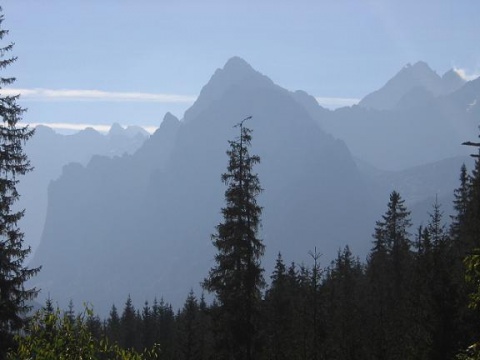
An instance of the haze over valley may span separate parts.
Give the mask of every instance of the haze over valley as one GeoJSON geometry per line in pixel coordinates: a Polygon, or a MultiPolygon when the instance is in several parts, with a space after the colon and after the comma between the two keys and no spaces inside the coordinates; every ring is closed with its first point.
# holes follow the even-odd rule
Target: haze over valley
{"type": "Polygon", "coordinates": [[[480,127],[480,2],[363,0],[233,1],[70,0],[66,1],[2,0],[0,14],[0,359],[56,359],[261,360],[265,359],[408,360],[480,360],[480,127]]]}
{"type": "Polygon", "coordinates": [[[441,78],[423,62],[405,66],[381,88],[364,97],[358,105],[331,110],[323,108],[305,91],[290,91],[279,86],[238,57],[233,57],[221,68],[217,69],[181,121],[168,112],[155,133],[149,137],[139,129],[124,130],[116,124],[106,136],[89,129],[74,135],[59,135],[41,126],[26,149],[38,171],[27,175],[21,206],[37,211],[27,213],[23,221],[26,234],[43,234],[39,242],[32,236],[26,236],[36,250],[31,265],[42,265],[42,272],[31,281],[41,289],[40,299],[51,296],[61,303],[91,301],[98,311],[105,313],[113,302],[120,302],[129,295],[138,300],[162,297],[174,304],[181,304],[189,287],[199,291],[199,274],[206,274],[214,255],[209,236],[221,218],[224,188],[220,176],[227,164],[226,148],[229,140],[236,136],[235,124],[248,115],[253,134],[252,152],[262,157],[258,172],[264,191],[258,200],[264,209],[260,234],[266,246],[264,265],[269,272],[278,253],[286,254],[289,261],[304,262],[309,260],[308,252],[316,247],[322,254],[322,262],[328,264],[347,243],[355,253],[364,258],[370,249],[372,229],[391,191],[398,190],[407,201],[416,224],[425,223],[431,205],[437,196],[448,216],[461,163],[472,163],[461,143],[475,133],[478,123],[480,88],[478,79],[467,81],[451,70],[441,78]],[[376,107],[376,100],[393,98],[388,109],[376,107]],[[48,182],[48,202],[35,200],[44,198],[48,182]]]}

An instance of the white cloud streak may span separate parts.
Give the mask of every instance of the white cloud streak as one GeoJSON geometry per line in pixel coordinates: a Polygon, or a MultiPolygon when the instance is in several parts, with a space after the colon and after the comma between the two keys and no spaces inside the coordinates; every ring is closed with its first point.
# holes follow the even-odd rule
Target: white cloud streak
{"type": "Polygon", "coordinates": [[[116,102],[148,102],[171,103],[192,103],[196,100],[196,96],[181,95],[173,94],[152,93],[134,92],[113,92],[98,90],[52,89],[37,88],[33,89],[13,89],[0,89],[0,95],[16,95],[20,94],[24,100],[47,101],[93,101],[116,102]]]}
{"type": "MultiPolygon", "coordinates": [[[[144,102],[175,103],[192,104],[197,98],[197,96],[159,93],[131,92],[113,92],[98,90],[64,89],[54,89],[36,88],[32,89],[18,88],[10,88],[8,89],[0,89],[0,95],[6,96],[21,95],[23,100],[40,101],[92,101],[115,102],[144,102]]],[[[315,97],[320,105],[329,108],[337,108],[343,106],[350,106],[359,102],[361,99],[349,98],[321,97],[315,97]]],[[[462,76],[466,76],[463,70],[456,69],[462,76]]]]}

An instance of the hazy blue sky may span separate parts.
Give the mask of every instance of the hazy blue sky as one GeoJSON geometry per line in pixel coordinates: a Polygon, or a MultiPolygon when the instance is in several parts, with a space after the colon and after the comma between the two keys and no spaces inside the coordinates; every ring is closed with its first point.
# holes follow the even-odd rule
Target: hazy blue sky
{"type": "Polygon", "coordinates": [[[15,88],[24,89],[23,104],[30,109],[24,120],[31,123],[43,122],[99,124],[110,124],[115,121],[125,125],[144,125],[157,126],[168,110],[180,117],[216,69],[222,66],[232,56],[240,56],[278,84],[291,90],[302,89],[319,98],[358,99],[381,86],[407,63],[424,60],[440,75],[452,67],[464,70],[469,77],[480,73],[480,0],[429,0],[370,1],[358,0],[304,1],[268,0],[244,1],[120,0],[3,0],[4,27],[11,31],[7,39],[16,43],[14,53],[20,59],[8,71],[17,77],[15,88]]]}

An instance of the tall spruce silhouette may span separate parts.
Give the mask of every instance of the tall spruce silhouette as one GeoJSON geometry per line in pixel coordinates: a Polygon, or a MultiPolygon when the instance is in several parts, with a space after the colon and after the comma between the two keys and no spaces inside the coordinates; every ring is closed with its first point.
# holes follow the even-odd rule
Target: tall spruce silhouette
{"type": "MultiPolygon", "coordinates": [[[[25,282],[39,271],[39,268],[30,269],[24,266],[24,262],[31,249],[23,247],[24,236],[18,225],[19,220],[23,217],[25,211],[19,211],[14,208],[20,196],[17,190],[18,176],[30,171],[31,167],[23,148],[25,142],[33,135],[33,131],[26,126],[19,126],[18,124],[25,109],[17,104],[18,96],[0,95],[0,233],[0,359],[4,358],[7,349],[13,345],[13,334],[22,328],[25,322],[25,314],[29,308],[27,302],[35,297],[38,292],[34,289],[25,289],[25,282]]],[[[12,50],[14,43],[10,43],[0,48],[0,70],[3,70],[16,61],[17,57],[5,57],[8,52],[12,50]]],[[[7,85],[13,84],[16,78],[0,76],[0,89],[7,85]]],[[[0,14],[0,41],[8,34],[8,30],[2,28],[4,16],[0,14]]]]}
{"type": "Polygon", "coordinates": [[[216,265],[211,268],[208,278],[204,280],[203,285],[206,290],[215,294],[218,305],[215,320],[218,331],[217,336],[218,351],[224,358],[233,359],[257,359],[257,321],[262,287],[264,286],[263,271],[260,263],[265,247],[257,235],[260,224],[260,217],[262,209],[257,203],[257,197],[262,191],[257,174],[253,172],[253,166],[261,161],[259,156],[249,154],[248,148],[251,144],[251,136],[252,130],[244,126],[245,121],[252,117],[248,117],[235,126],[240,129],[240,136],[236,139],[229,142],[230,148],[227,152],[229,163],[227,170],[222,176],[222,180],[228,187],[225,193],[226,206],[222,210],[224,220],[216,228],[216,233],[212,235],[212,240],[217,250],[215,258],[216,265]]]}

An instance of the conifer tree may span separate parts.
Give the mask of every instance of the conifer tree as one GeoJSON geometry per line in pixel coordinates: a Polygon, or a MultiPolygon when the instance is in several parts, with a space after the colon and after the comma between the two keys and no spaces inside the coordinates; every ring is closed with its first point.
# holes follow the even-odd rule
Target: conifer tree
{"type": "Polygon", "coordinates": [[[198,352],[199,350],[198,358],[199,360],[208,359],[212,358],[213,350],[213,342],[212,329],[210,309],[207,305],[203,292],[199,300],[198,322],[198,331],[199,335],[198,344],[198,352]]]}
{"type": "Polygon", "coordinates": [[[436,199],[432,206],[432,211],[429,215],[430,219],[426,226],[419,228],[416,245],[417,249],[414,274],[412,278],[415,289],[414,304],[415,322],[412,327],[412,331],[417,339],[422,339],[415,350],[420,358],[441,359],[451,359],[457,350],[459,341],[457,320],[462,297],[459,292],[459,286],[457,258],[456,252],[452,251],[452,243],[442,219],[443,213],[439,204],[436,199]]]}
{"type": "Polygon", "coordinates": [[[271,285],[265,296],[264,316],[266,320],[264,326],[266,348],[263,350],[273,359],[279,360],[293,358],[293,328],[292,328],[294,316],[294,306],[292,293],[295,291],[292,287],[288,280],[287,269],[279,252],[273,274],[271,276],[271,285]]]}
{"type": "Polygon", "coordinates": [[[152,313],[155,323],[155,334],[156,332],[155,342],[161,346],[162,352],[162,356],[167,359],[176,359],[177,357],[175,353],[175,346],[174,342],[176,337],[175,328],[175,315],[171,305],[165,302],[162,297],[159,303],[155,300],[152,309],[152,313]]]}
{"type": "Polygon", "coordinates": [[[411,303],[412,285],[410,281],[412,273],[413,258],[410,250],[411,244],[408,230],[411,224],[410,213],[406,208],[403,200],[398,192],[392,191],[386,212],[381,221],[377,221],[374,235],[374,246],[370,255],[367,268],[367,273],[369,285],[369,315],[372,320],[370,339],[371,350],[376,359],[403,359],[412,357],[413,341],[412,335],[408,328],[413,316],[411,303]]]}
{"type": "Polygon", "coordinates": [[[261,207],[257,203],[257,197],[262,190],[257,174],[253,172],[253,166],[259,162],[260,158],[255,155],[250,155],[248,149],[251,143],[251,130],[243,125],[244,120],[238,126],[240,130],[240,136],[233,141],[229,141],[230,148],[227,152],[229,159],[228,171],[222,175],[222,180],[228,187],[225,193],[226,206],[222,210],[224,220],[216,228],[216,233],[211,237],[217,250],[215,258],[216,264],[210,271],[208,277],[203,284],[206,290],[215,293],[219,305],[218,312],[223,338],[220,343],[224,346],[224,357],[231,359],[256,359],[257,316],[261,295],[261,290],[264,285],[263,270],[260,264],[260,260],[264,252],[264,245],[257,235],[260,224],[261,207]]]}
{"type": "Polygon", "coordinates": [[[120,344],[127,349],[138,349],[139,347],[138,319],[137,317],[136,310],[129,295],[125,304],[120,321],[122,331],[120,344]]]}
{"type": "MultiPolygon", "coordinates": [[[[0,95],[0,233],[0,360],[4,357],[5,352],[12,343],[12,333],[17,331],[25,325],[25,314],[28,309],[27,301],[32,300],[37,295],[37,290],[33,288],[29,289],[25,288],[25,282],[38,272],[40,268],[28,268],[23,264],[30,251],[30,247],[23,247],[24,235],[19,228],[18,223],[24,215],[24,211],[16,211],[14,207],[20,196],[16,188],[19,181],[18,177],[25,174],[32,169],[23,148],[25,142],[33,135],[33,131],[26,126],[19,126],[19,122],[25,109],[17,104],[18,96],[0,95]]],[[[6,54],[13,49],[13,42],[0,49],[0,70],[3,70],[16,61],[16,57],[5,58],[6,54]]],[[[0,91],[5,86],[13,83],[16,78],[0,76],[0,91]]],[[[0,14],[0,39],[1,41],[9,32],[1,27],[4,17],[0,14]]]]}
{"type": "Polygon", "coordinates": [[[109,316],[107,320],[107,337],[111,343],[119,343],[121,340],[121,326],[120,319],[116,306],[113,304],[110,311],[109,316]]]}
{"type": "Polygon", "coordinates": [[[479,149],[479,154],[475,155],[476,159],[475,164],[468,182],[468,198],[465,216],[462,227],[462,242],[466,242],[467,252],[470,252],[471,250],[480,248],[480,221],[477,219],[480,219],[480,146],[479,149]]]}
{"type": "MultiPolygon", "coordinates": [[[[429,328],[433,328],[432,337],[432,358],[437,359],[451,359],[458,349],[457,349],[459,341],[462,337],[458,328],[459,306],[462,302],[457,275],[458,267],[456,263],[458,262],[457,254],[453,249],[451,238],[448,234],[442,219],[443,213],[437,200],[433,205],[433,210],[430,214],[430,220],[427,226],[427,230],[432,242],[432,262],[429,276],[422,275],[430,282],[427,286],[430,292],[430,296],[433,301],[433,315],[429,319],[425,318],[430,324],[429,328]]],[[[422,276],[420,272],[417,276],[422,276]]]]}
{"type": "Polygon", "coordinates": [[[145,301],[144,306],[142,310],[141,320],[142,334],[142,348],[152,348],[155,343],[154,320],[151,307],[149,305],[148,301],[145,301]]]}
{"type": "Polygon", "coordinates": [[[179,347],[179,358],[185,360],[200,359],[202,355],[199,346],[201,336],[198,332],[199,324],[198,325],[199,313],[200,312],[198,302],[192,290],[191,290],[188,295],[182,310],[179,313],[177,317],[178,340],[177,340],[179,347]]]}
{"type": "Polygon", "coordinates": [[[365,330],[366,318],[363,311],[361,298],[364,285],[364,273],[363,268],[358,259],[354,258],[348,246],[341,252],[339,251],[336,259],[327,273],[324,286],[326,307],[326,313],[328,318],[327,329],[327,354],[326,358],[343,359],[366,359],[365,345],[366,341],[364,336],[365,330]]]}
{"type": "Polygon", "coordinates": [[[316,246],[313,253],[311,250],[308,254],[312,257],[313,263],[310,276],[310,287],[309,291],[310,295],[311,303],[310,307],[312,312],[311,316],[312,322],[312,359],[316,360],[320,358],[320,351],[325,338],[324,320],[322,312],[321,285],[321,276],[322,272],[319,261],[321,254],[317,252],[316,246]]]}
{"type": "Polygon", "coordinates": [[[470,178],[464,163],[461,168],[460,177],[460,186],[454,190],[454,199],[453,206],[456,213],[451,217],[452,221],[450,229],[450,234],[455,246],[454,250],[459,253],[459,256],[463,255],[467,248],[467,242],[465,238],[465,225],[467,213],[467,209],[470,197],[470,178]]]}

